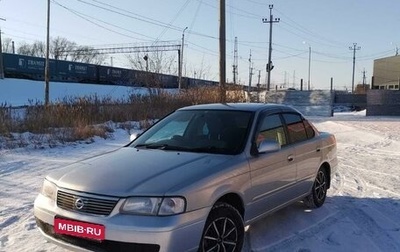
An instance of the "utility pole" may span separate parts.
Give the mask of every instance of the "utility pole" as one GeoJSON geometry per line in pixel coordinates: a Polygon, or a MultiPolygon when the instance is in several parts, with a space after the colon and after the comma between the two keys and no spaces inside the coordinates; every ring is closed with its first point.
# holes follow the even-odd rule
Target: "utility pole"
{"type": "Polygon", "coordinates": [[[251,57],[252,57],[251,53],[251,49],[250,51],[249,62],[249,84],[248,89],[249,97],[250,99],[251,87],[252,77],[253,73],[253,69],[251,57]]]}
{"type": "Polygon", "coordinates": [[[295,78],[296,72],[294,69],[293,76],[293,83],[292,88],[295,88],[295,78]]]}
{"type": "Polygon", "coordinates": [[[260,82],[261,74],[261,70],[259,70],[258,78],[257,91],[257,103],[261,102],[260,101],[260,82]]]}
{"type": "Polygon", "coordinates": [[[309,46],[309,56],[308,71],[308,91],[310,91],[311,87],[310,81],[311,65],[311,46],[309,46]]]}
{"type": "Polygon", "coordinates": [[[271,71],[273,69],[272,60],[271,62],[272,48],[272,28],[273,23],[278,23],[280,20],[280,18],[277,18],[273,19],[272,11],[273,7],[273,5],[269,5],[270,12],[270,16],[269,20],[265,18],[262,19],[263,24],[264,23],[268,23],[270,24],[269,37],[269,51],[268,62],[266,66],[266,70],[268,75],[267,84],[267,91],[271,90],[270,89],[271,71]]]}
{"type": "Polygon", "coordinates": [[[350,50],[353,50],[353,66],[352,81],[352,93],[354,93],[354,83],[355,67],[355,62],[356,56],[355,58],[356,52],[356,50],[360,50],[361,48],[362,47],[357,47],[357,43],[353,43],[353,47],[349,47],[350,50]]]}
{"type": "MultiPolygon", "coordinates": [[[[0,79],[3,79],[4,77],[4,72],[3,59],[2,46],[1,33],[2,35],[1,29],[0,27],[0,79]]],[[[1,21],[6,21],[6,19],[0,18],[1,21]]]]}
{"type": "Polygon", "coordinates": [[[287,84],[287,73],[285,70],[284,75],[284,79],[283,88],[286,88],[287,84]]]}
{"type": "Polygon", "coordinates": [[[46,52],[45,71],[45,105],[47,106],[49,103],[49,52],[50,34],[49,35],[50,27],[50,0],[48,0],[47,3],[48,6],[47,11],[47,31],[46,48],[46,52]]]}
{"type": "Polygon", "coordinates": [[[182,76],[182,75],[183,57],[184,59],[183,55],[184,47],[184,35],[185,31],[189,28],[187,27],[186,26],[182,33],[182,39],[181,50],[179,59],[180,63],[179,61],[179,67],[178,71],[179,77],[178,76],[179,82],[179,86],[178,84],[179,91],[181,90],[182,76]]]}
{"type": "Polygon", "coordinates": [[[238,42],[237,37],[235,37],[234,48],[234,55],[233,72],[233,82],[236,86],[237,83],[238,71],[238,42]]]}
{"type": "Polygon", "coordinates": [[[366,87],[365,89],[366,81],[366,74],[365,67],[362,73],[363,73],[363,84],[362,82],[363,86],[363,90],[365,91],[366,87]]]}
{"type": "Polygon", "coordinates": [[[2,31],[1,33],[1,27],[0,29],[0,79],[4,79],[4,71],[3,60],[2,45],[1,35],[2,31]]]}
{"type": "Polygon", "coordinates": [[[219,52],[220,56],[219,69],[220,95],[220,102],[225,104],[226,100],[226,93],[225,89],[226,75],[226,33],[225,12],[225,0],[220,0],[220,15],[219,36],[219,52]]]}

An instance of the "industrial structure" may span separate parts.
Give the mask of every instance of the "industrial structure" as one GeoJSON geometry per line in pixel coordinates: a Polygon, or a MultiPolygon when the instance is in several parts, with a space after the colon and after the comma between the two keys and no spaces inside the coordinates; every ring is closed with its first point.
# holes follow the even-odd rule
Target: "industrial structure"
{"type": "Polygon", "coordinates": [[[396,90],[400,90],[400,55],[396,55],[390,57],[382,58],[374,60],[373,71],[373,89],[381,89],[396,90]]]}

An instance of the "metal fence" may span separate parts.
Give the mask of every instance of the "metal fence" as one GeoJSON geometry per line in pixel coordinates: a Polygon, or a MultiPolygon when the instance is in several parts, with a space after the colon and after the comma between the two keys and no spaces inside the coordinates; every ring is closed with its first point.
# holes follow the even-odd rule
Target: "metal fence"
{"type": "Polygon", "coordinates": [[[400,91],[396,90],[369,90],[367,93],[367,111],[366,116],[400,116],[400,91]]]}

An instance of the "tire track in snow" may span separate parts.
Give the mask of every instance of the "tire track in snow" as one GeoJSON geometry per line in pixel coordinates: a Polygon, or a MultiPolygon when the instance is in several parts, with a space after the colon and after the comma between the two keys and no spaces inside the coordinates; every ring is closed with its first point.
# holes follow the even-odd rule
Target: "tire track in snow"
{"type": "Polygon", "coordinates": [[[387,230],[384,229],[376,222],[374,218],[373,218],[364,211],[359,208],[348,209],[348,214],[351,218],[351,219],[360,229],[366,235],[373,241],[376,246],[380,248],[380,250],[385,252],[389,252],[394,251],[392,252],[400,251],[400,247],[399,240],[392,237],[388,235],[387,230]]]}
{"type": "Polygon", "coordinates": [[[0,224],[0,231],[5,228],[13,224],[19,220],[20,218],[19,216],[15,215],[12,216],[7,218],[2,222],[0,224]]]}
{"type": "MultiPolygon", "coordinates": [[[[375,251],[390,252],[396,252],[400,251],[400,243],[399,239],[393,237],[388,234],[387,230],[381,227],[382,224],[378,224],[375,219],[368,214],[357,204],[351,199],[343,198],[338,212],[328,217],[304,230],[298,232],[276,243],[266,247],[257,249],[251,251],[258,252],[267,252],[298,251],[309,252],[310,250],[302,246],[301,244],[305,244],[308,239],[322,239],[322,241],[330,247],[330,251],[346,251],[345,245],[335,239],[335,235],[331,232],[325,235],[322,232],[330,229],[328,228],[336,224],[340,221],[347,220],[351,221],[357,228],[357,236],[365,236],[376,247],[371,249],[371,251],[375,251]]],[[[400,229],[393,229],[393,232],[396,232],[400,234],[400,229]]],[[[390,218],[386,221],[390,222],[390,218]]]]}
{"type": "Polygon", "coordinates": [[[356,172],[352,171],[352,169],[353,165],[349,164],[342,164],[342,168],[341,170],[347,175],[344,175],[345,177],[343,184],[345,195],[348,195],[360,197],[365,197],[367,193],[366,191],[368,187],[367,186],[365,182],[356,172]]]}
{"type": "MultiPolygon", "coordinates": [[[[267,252],[294,251],[293,248],[295,247],[297,248],[297,244],[302,244],[307,238],[312,237],[336,223],[341,219],[345,218],[345,212],[337,212],[316,223],[310,226],[306,229],[301,231],[296,232],[292,235],[274,244],[269,245],[265,247],[251,250],[254,252],[267,252]]],[[[307,250],[297,249],[296,251],[309,251],[307,250]]]]}
{"type": "Polygon", "coordinates": [[[397,226],[392,230],[398,232],[400,237],[400,215],[399,217],[400,209],[400,200],[397,202],[391,202],[394,200],[386,199],[388,200],[380,201],[374,201],[368,205],[372,208],[385,219],[386,222],[389,222],[397,226]]]}

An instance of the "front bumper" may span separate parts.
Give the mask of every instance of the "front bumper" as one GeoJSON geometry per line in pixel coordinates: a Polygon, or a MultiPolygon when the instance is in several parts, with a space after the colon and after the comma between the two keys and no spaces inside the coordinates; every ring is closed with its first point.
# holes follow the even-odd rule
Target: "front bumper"
{"type": "Polygon", "coordinates": [[[160,252],[175,251],[196,251],[200,241],[205,221],[210,209],[206,208],[191,212],[172,216],[143,216],[120,214],[118,211],[120,204],[119,202],[113,212],[108,216],[99,216],[70,211],[65,210],[56,206],[55,202],[39,193],[35,201],[34,208],[34,213],[39,229],[46,239],[63,247],[75,251],[144,251],[149,252],[156,251],[160,252]],[[105,226],[105,240],[101,242],[67,235],[62,235],[54,233],[54,220],[56,216],[73,220],[98,224],[105,226]]]}

